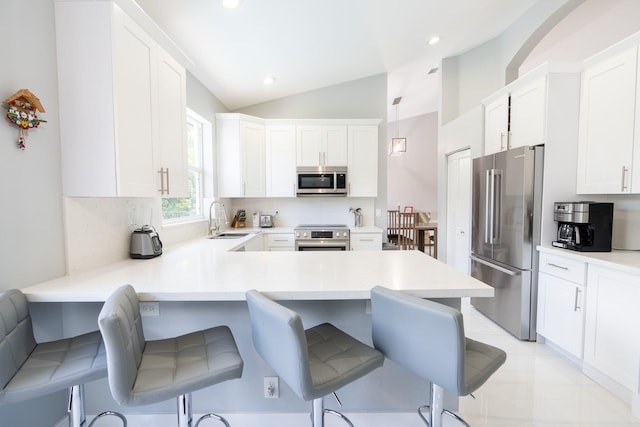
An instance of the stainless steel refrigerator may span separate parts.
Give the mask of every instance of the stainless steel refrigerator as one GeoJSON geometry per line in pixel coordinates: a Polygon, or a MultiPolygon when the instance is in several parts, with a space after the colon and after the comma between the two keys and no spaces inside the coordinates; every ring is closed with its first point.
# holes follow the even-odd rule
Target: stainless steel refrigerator
{"type": "Polygon", "coordinates": [[[518,148],[474,159],[472,177],[472,228],[471,275],[494,288],[496,295],[492,298],[472,298],[471,302],[474,307],[519,339],[536,340],[537,282],[538,254],[535,247],[540,243],[542,200],[542,179],[544,146],[518,148]]]}

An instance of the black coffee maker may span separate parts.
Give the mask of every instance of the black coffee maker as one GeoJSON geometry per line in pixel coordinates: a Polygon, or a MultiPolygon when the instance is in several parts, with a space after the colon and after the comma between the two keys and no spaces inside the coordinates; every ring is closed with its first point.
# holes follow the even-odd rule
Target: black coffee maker
{"type": "Polygon", "coordinates": [[[554,220],[558,221],[557,241],[552,242],[552,246],[585,252],[610,252],[612,235],[613,219],[613,203],[601,203],[586,201],[582,202],[554,202],[554,220]]]}

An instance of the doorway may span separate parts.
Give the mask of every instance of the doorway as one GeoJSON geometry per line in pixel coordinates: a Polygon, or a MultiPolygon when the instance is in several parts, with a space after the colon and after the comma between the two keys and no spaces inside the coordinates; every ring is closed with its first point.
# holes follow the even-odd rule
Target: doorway
{"type": "Polygon", "coordinates": [[[467,148],[447,155],[447,228],[446,263],[465,274],[469,274],[470,233],[471,215],[471,150],[467,148]]]}

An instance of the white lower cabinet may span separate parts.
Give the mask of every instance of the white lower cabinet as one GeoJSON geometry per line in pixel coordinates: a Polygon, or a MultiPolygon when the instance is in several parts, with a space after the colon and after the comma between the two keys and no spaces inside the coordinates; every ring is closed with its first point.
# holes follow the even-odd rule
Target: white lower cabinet
{"type": "Polygon", "coordinates": [[[353,233],[353,231],[350,235],[350,249],[353,251],[371,251],[382,250],[382,233],[353,233]]]}
{"type": "Polygon", "coordinates": [[[266,235],[266,242],[265,249],[268,251],[295,251],[294,233],[271,233],[266,235]]]}
{"type": "Polygon", "coordinates": [[[640,275],[630,274],[617,270],[589,264],[587,279],[586,321],[585,330],[584,362],[629,390],[636,392],[638,388],[640,357],[640,312],[637,305],[640,300],[640,275]]]}
{"type": "Polygon", "coordinates": [[[541,253],[539,263],[537,333],[577,358],[581,360],[583,353],[583,344],[585,311],[584,307],[585,295],[585,279],[586,263],[546,253],[541,253]]]}

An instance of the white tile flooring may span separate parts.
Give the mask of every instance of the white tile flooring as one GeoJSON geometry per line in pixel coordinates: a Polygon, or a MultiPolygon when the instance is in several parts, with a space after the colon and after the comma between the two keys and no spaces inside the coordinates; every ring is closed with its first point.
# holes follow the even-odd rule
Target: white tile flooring
{"type": "Polygon", "coordinates": [[[493,323],[463,300],[462,310],[464,315],[466,336],[499,347],[507,352],[507,361],[475,394],[476,400],[469,397],[460,398],[460,413],[473,427],[488,426],[496,427],[511,426],[525,427],[578,426],[640,426],[640,419],[632,415],[630,407],[586,376],[576,366],[544,344],[519,341],[493,323]]]}

